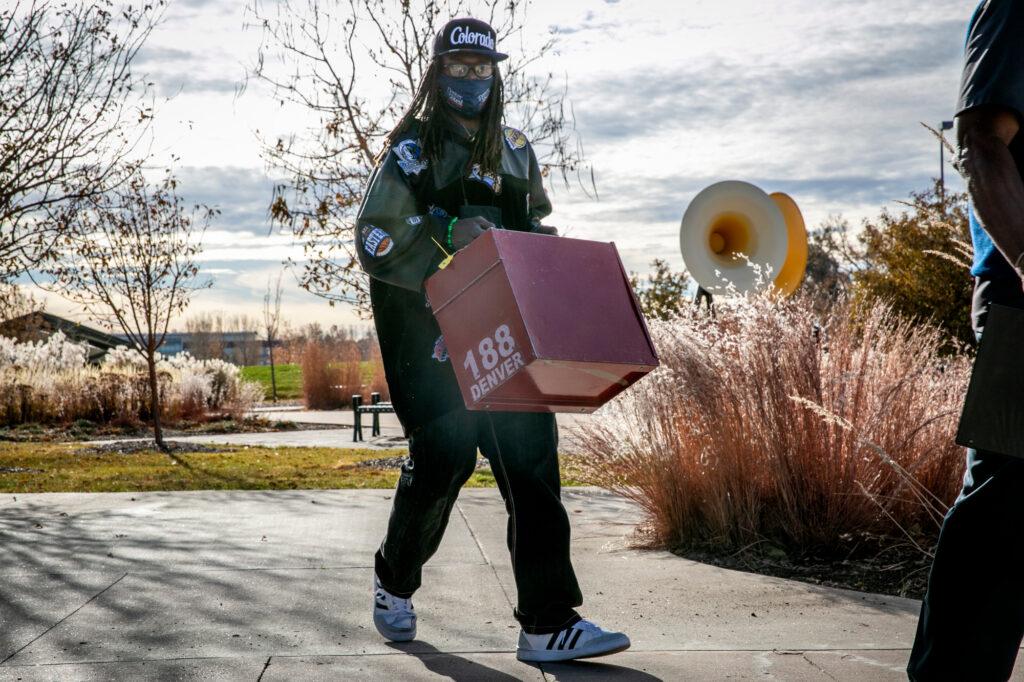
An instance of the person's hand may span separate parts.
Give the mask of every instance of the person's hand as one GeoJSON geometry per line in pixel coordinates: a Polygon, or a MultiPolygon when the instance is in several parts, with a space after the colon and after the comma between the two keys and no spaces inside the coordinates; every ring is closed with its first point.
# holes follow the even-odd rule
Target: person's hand
{"type": "Polygon", "coordinates": [[[486,230],[495,228],[495,225],[483,217],[475,216],[477,217],[462,218],[455,222],[452,228],[451,237],[452,244],[457,251],[467,246],[475,239],[481,235],[486,230]]]}
{"type": "Polygon", "coordinates": [[[549,235],[554,236],[558,236],[558,230],[556,227],[547,225],[539,225],[534,231],[535,233],[549,235]]]}

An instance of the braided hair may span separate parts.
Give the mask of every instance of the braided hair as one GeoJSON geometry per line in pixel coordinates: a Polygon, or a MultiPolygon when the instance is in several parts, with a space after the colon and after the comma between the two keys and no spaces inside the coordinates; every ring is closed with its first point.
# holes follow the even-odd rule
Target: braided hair
{"type": "MultiPolygon", "coordinates": [[[[443,148],[445,128],[456,123],[442,100],[439,84],[439,79],[442,66],[440,58],[434,58],[426,70],[409,107],[397,125],[387,137],[383,149],[377,158],[378,163],[408,130],[418,122],[420,145],[424,158],[435,163],[440,159],[443,148]]],[[[478,163],[483,172],[499,172],[501,165],[503,138],[503,82],[496,66],[487,103],[481,115],[480,125],[473,138],[468,168],[478,163]]]]}

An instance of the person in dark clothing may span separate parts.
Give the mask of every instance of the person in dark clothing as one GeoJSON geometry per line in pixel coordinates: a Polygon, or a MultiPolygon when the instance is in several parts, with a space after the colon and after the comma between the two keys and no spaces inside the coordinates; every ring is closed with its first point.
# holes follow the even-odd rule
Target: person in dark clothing
{"type": "MultiPolygon", "coordinates": [[[[988,452],[969,450],[963,488],[942,526],[908,668],[911,680],[1007,680],[1011,675],[1024,632],[1024,460],[988,452]]],[[[1017,0],[984,0],[970,20],[957,118],[957,132],[961,162],[972,204],[970,218],[974,255],[972,273],[976,279],[971,322],[980,337],[989,307],[994,303],[1024,309],[1024,135],[1019,133],[1024,112],[1024,3],[1017,0]]]]}
{"type": "Polygon", "coordinates": [[[625,634],[604,631],[575,612],[583,600],[570,559],[570,525],[560,498],[557,425],[552,413],[471,413],[464,406],[445,343],[424,291],[424,281],[438,269],[444,259],[490,228],[558,234],[541,220],[551,212],[536,155],[523,132],[503,125],[503,88],[498,63],[507,56],[496,51],[496,32],[483,21],[466,18],[448,22],[435,37],[432,60],[408,111],[390,135],[369,182],[356,225],[356,245],[361,264],[370,278],[370,297],[392,401],[410,441],[410,456],[400,474],[386,536],[375,557],[374,622],[379,632],[393,642],[414,639],[417,618],[410,598],[421,585],[421,569],[438,547],[460,489],[475,469],[478,448],[489,460],[509,515],[507,536],[518,594],[514,615],[522,626],[517,655],[523,661],[553,661],[604,655],[629,647],[625,634]]]}

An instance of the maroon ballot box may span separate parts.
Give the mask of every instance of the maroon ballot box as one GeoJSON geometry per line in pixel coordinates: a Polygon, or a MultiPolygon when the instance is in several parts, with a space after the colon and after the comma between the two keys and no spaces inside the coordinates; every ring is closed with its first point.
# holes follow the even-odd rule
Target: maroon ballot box
{"type": "Polygon", "coordinates": [[[485,232],[426,281],[426,292],[441,329],[466,406],[469,410],[590,413],[658,366],[658,358],[614,244],[495,229],[485,232]]]}

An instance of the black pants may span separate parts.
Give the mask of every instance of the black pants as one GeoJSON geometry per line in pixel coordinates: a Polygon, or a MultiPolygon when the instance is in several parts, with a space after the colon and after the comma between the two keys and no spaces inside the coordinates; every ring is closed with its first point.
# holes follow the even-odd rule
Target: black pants
{"type": "MultiPolygon", "coordinates": [[[[963,490],[943,522],[908,669],[910,680],[951,680],[993,681],[1009,679],[1024,632],[1024,460],[992,453],[968,450],[963,490]]],[[[990,304],[995,303],[1024,308],[1024,297],[1020,280],[977,280],[971,319],[979,336],[990,304]]]]}
{"type": "Polygon", "coordinates": [[[507,538],[518,594],[515,616],[526,631],[534,634],[555,632],[580,619],[574,609],[583,601],[570,559],[570,528],[567,514],[561,502],[557,449],[557,428],[554,415],[537,413],[483,413],[459,409],[410,433],[410,457],[400,476],[385,540],[376,556],[376,571],[383,587],[397,596],[408,597],[420,587],[422,567],[438,548],[461,487],[474,471],[478,449],[488,458],[509,516],[507,538]]]}

